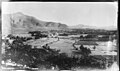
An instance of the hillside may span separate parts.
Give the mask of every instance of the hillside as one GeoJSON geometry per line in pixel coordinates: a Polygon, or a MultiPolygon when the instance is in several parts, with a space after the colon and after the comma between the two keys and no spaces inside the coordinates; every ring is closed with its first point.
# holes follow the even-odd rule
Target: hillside
{"type": "Polygon", "coordinates": [[[53,22],[48,22],[39,20],[34,17],[26,15],[20,12],[16,12],[18,13],[8,14],[7,14],[3,16],[5,21],[7,20],[9,22],[6,22],[10,24],[12,29],[12,33],[27,32],[27,31],[42,30],[52,30],[50,29],[56,30],[67,29],[67,25],[59,23],[53,22]]]}
{"type": "Polygon", "coordinates": [[[47,21],[43,21],[36,18],[35,17],[26,15],[20,12],[16,12],[18,13],[8,14],[3,15],[3,21],[4,25],[2,33],[3,31],[5,34],[8,33],[14,33],[12,34],[17,33],[25,33],[29,31],[37,31],[35,30],[40,31],[38,30],[42,31],[55,30],[64,30],[79,29],[87,29],[85,30],[90,29],[96,29],[94,30],[99,29],[100,29],[104,30],[102,29],[107,30],[116,30],[117,28],[113,26],[104,27],[90,26],[81,24],[73,26],[68,26],[65,24],[64,24],[53,22],[48,21],[47,23],[47,21]],[[9,31],[8,29],[9,27],[9,31]]]}

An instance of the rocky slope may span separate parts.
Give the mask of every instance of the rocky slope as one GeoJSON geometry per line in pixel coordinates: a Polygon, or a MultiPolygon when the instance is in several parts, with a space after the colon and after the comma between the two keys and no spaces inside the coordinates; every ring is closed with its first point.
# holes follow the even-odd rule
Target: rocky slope
{"type": "Polygon", "coordinates": [[[4,17],[4,21],[7,21],[7,25],[9,23],[11,26],[11,28],[14,34],[16,31],[18,34],[18,31],[22,31],[23,32],[27,31],[42,30],[52,30],[50,29],[56,30],[67,29],[68,26],[64,24],[53,22],[48,22],[39,20],[34,17],[26,15],[22,14],[24,13],[18,12],[17,13],[9,14],[2,16],[4,17]]]}

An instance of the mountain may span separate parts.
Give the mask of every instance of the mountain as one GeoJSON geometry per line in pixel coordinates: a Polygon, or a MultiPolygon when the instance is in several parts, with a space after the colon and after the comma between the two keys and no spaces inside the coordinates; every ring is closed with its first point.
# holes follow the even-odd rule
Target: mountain
{"type": "Polygon", "coordinates": [[[74,29],[95,29],[96,27],[95,26],[91,26],[80,24],[79,25],[71,26],[69,26],[69,28],[74,29]]]}
{"type": "Polygon", "coordinates": [[[117,30],[117,28],[118,27],[114,26],[103,27],[91,26],[81,24],[74,26],[69,26],[70,29],[95,29],[108,30],[117,30]]]}
{"type": "Polygon", "coordinates": [[[117,27],[115,26],[109,26],[107,27],[101,27],[101,29],[108,30],[117,30],[117,27]]]}
{"type": "Polygon", "coordinates": [[[10,33],[14,33],[12,34],[17,33],[27,33],[29,31],[37,31],[35,30],[40,31],[38,30],[42,31],[43,29],[43,31],[47,30],[45,31],[52,30],[64,30],[79,29],[97,29],[112,30],[116,30],[116,27],[112,26],[104,27],[91,26],[85,25],[80,24],[75,26],[68,26],[65,24],[54,22],[49,22],[40,20],[32,16],[29,16],[24,14],[20,12],[16,12],[18,13],[8,14],[4,14],[3,16],[3,20],[2,20],[4,24],[2,26],[2,33],[6,33],[4,34],[10,33]]]}
{"type": "Polygon", "coordinates": [[[36,19],[35,17],[26,15],[20,12],[16,12],[18,13],[8,14],[6,14],[2,17],[6,17],[4,19],[6,22],[6,18],[8,22],[6,23],[9,23],[11,25],[11,29],[13,33],[17,32],[18,34],[18,30],[20,33],[20,31],[24,32],[38,30],[52,30],[50,29],[56,30],[60,30],[67,29],[68,26],[64,24],[53,22],[48,22],[36,19]]]}

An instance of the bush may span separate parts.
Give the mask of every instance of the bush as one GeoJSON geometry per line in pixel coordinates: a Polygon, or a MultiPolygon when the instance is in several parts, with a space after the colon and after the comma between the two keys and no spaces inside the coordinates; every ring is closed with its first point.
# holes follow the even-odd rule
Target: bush
{"type": "MultiPolygon", "coordinates": [[[[69,56],[65,53],[58,53],[61,51],[59,50],[49,48],[45,48],[48,46],[44,46],[44,48],[39,48],[41,49],[36,48],[32,48],[32,46],[31,45],[27,45],[23,43],[23,40],[21,40],[20,36],[17,40],[16,38],[12,44],[11,45],[8,41],[9,44],[6,44],[5,51],[5,55],[3,55],[3,60],[6,61],[10,59],[11,59],[11,61],[16,63],[19,64],[26,65],[31,68],[38,68],[43,69],[41,68],[51,69],[53,65],[55,68],[56,66],[61,70],[69,70],[74,67],[74,68],[76,67],[85,66],[90,67],[94,67],[94,68],[96,67],[101,68],[101,66],[103,66],[102,68],[104,68],[104,60],[98,59],[93,56],[89,56],[89,55],[83,57],[79,59],[80,58],[71,57],[67,57],[69,56]]],[[[88,48],[86,54],[89,51],[88,48]]],[[[84,53],[84,50],[83,51],[84,53]]]]}
{"type": "Polygon", "coordinates": [[[41,65],[45,65],[46,63],[50,65],[51,64],[47,61],[45,61],[49,58],[47,57],[53,56],[57,56],[55,55],[59,53],[59,51],[58,50],[52,49],[46,49],[42,48],[40,49],[36,48],[32,48],[32,47],[33,46],[29,45],[23,43],[24,39],[23,41],[19,36],[16,40],[15,38],[13,42],[11,45],[8,41],[6,44],[5,50],[5,54],[3,56],[3,60],[6,61],[10,59],[11,61],[17,63],[18,64],[27,65],[28,67],[35,68],[40,66],[41,65]]]}

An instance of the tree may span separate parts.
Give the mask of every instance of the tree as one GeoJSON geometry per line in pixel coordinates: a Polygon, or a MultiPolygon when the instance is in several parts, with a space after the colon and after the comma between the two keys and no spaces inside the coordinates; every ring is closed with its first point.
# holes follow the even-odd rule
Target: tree
{"type": "Polygon", "coordinates": [[[82,34],[80,37],[80,39],[83,39],[84,38],[82,34]]]}
{"type": "Polygon", "coordinates": [[[3,60],[6,61],[10,59],[11,61],[17,63],[18,64],[22,64],[23,66],[26,65],[31,68],[37,68],[41,66],[39,65],[45,66],[46,68],[46,66],[50,68],[51,65],[50,62],[46,61],[50,56],[55,56],[59,54],[59,50],[52,49],[48,48],[50,49],[41,48],[41,49],[36,48],[32,48],[32,46],[30,45],[24,44],[22,38],[18,37],[12,42],[14,43],[10,44],[8,41],[5,48],[5,55],[3,55],[3,60]],[[46,64],[47,62],[47,66],[46,64]]]}

